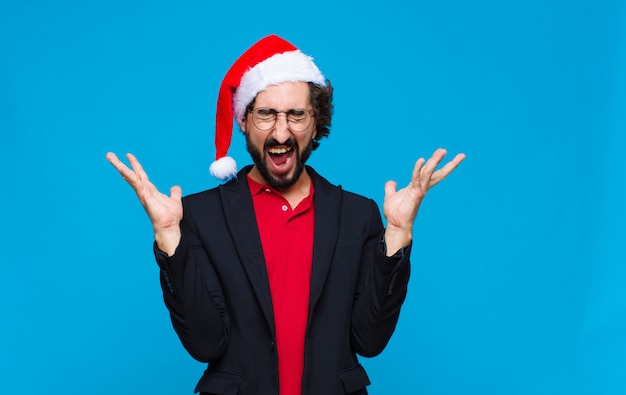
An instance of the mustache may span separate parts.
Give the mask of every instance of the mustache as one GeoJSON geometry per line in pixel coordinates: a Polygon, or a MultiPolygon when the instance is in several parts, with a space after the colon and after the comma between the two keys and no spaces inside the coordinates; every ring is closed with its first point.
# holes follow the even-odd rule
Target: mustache
{"type": "Polygon", "coordinates": [[[297,147],[297,143],[295,139],[296,138],[290,137],[288,140],[282,143],[278,142],[277,140],[273,138],[269,138],[265,143],[264,145],[264,149],[267,149],[279,146],[291,148],[295,148],[297,147]]]}

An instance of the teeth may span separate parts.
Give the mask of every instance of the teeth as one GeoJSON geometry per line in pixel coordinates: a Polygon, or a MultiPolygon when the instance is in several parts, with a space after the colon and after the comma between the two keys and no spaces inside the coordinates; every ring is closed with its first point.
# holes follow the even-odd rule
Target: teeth
{"type": "Polygon", "coordinates": [[[267,151],[271,154],[283,154],[288,152],[291,151],[291,148],[271,148],[267,151]]]}

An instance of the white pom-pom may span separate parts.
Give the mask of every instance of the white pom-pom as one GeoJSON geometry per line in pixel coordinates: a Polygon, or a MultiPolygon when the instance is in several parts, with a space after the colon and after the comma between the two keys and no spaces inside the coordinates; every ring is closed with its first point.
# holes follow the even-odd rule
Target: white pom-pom
{"type": "Polygon", "coordinates": [[[213,162],[210,166],[209,170],[211,175],[221,180],[226,180],[231,178],[235,176],[237,172],[237,166],[235,160],[231,157],[225,156],[213,162]]]}

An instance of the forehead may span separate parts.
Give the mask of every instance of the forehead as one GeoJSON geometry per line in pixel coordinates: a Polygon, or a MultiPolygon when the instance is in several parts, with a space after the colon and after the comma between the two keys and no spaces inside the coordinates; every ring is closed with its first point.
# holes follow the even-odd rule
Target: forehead
{"type": "Polygon", "coordinates": [[[285,110],[293,108],[307,108],[310,104],[310,92],[308,83],[304,82],[284,82],[282,83],[268,86],[263,91],[259,92],[255,100],[255,107],[269,107],[278,110],[285,110]]]}

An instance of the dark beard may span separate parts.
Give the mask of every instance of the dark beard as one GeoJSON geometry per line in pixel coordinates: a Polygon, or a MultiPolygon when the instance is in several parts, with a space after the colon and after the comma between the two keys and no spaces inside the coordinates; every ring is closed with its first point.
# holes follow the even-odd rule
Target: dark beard
{"type": "Polygon", "coordinates": [[[278,191],[283,191],[294,185],[298,181],[304,170],[304,165],[310,156],[313,149],[313,139],[311,139],[301,154],[296,140],[292,137],[287,142],[280,144],[275,139],[271,138],[265,142],[263,153],[253,146],[248,137],[248,133],[245,133],[247,146],[247,149],[251,156],[255,165],[267,184],[278,191]],[[288,176],[277,178],[271,174],[266,164],[265,152],[268,148],[279,145],[284,146],[291,147],[294,152],[293,157],[296,161],[293,175],[290,179],[288,176]]]}

